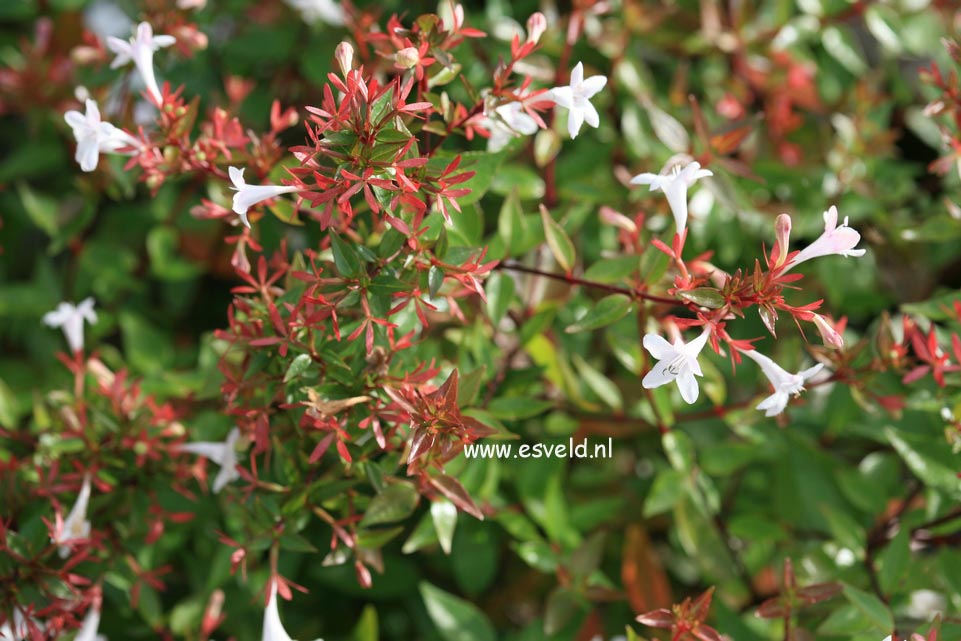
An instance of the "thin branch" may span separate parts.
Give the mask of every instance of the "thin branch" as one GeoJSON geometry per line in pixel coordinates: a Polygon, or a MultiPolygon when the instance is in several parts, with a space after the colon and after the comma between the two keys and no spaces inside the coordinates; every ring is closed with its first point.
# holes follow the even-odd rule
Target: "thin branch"
{"type": "Polygon", "coordinates": [[[663,304],[674,306],[684,304],[680,300],[649,294],[639,290],[616,286],[580,278],[571,275],[549,272],[517,263],[513,261],[506,261],[498,264],[495,268],[540,276],[564,282],[614,294],[621,294],[636,300],[641,299],[663,304]]]}

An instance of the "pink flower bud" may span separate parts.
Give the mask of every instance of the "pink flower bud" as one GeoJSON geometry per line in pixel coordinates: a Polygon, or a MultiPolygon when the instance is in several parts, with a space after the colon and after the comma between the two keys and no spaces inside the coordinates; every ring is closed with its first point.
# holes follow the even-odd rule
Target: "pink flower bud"
{"type": "Polygon", "coordinates": [[[201,629],[205,638],[208,638],[223,621],[222,610],[224,599],[224,592],[218,588],[212,593],[205,609],[201,623],[201,629]]]}
{"type": "Polygon", "coordinates": [[[814,313],[812,319],[818,330],[825,345],[839,349],[843,348],[844,343],[842,337],[835,329],[825,318],[818,314],[814,313]]]}
{"type": "Polygon", "coordinates": [[[420,60],[420,55],[418,49],[414,47],[407,47],[397,52],[394,57],[396,65],[401,68],[408,69],[416,67],[420,60]]]}
{"type": "Polygon", "coordinates": [[[634,221],[623,214],[607,206],[602,206],[599,213],[601,221],[633,234],[637,232],[637,226],[634,221]]]}
{"type": "Polygon", "coordinates": [[[780,267],[784,262],[789,251],[789,244],[790,234],[792,227],[792,220],[788,214],[782,214],[777,217],[775,226],[776,236],[776,242],[774,250],[775,256],[775,267],[780,267]]]}
{"type": "Polygon", "coordinates": [[[346,76],[352,68],[352,62],[354,51],[352,45],[344,40],[335,48],[335,58],[337,61],[343,75],[346,76]]]}
{"type": "Polygon", "coordinates": [[[534,12],[529,18],[527,22],[527,42],[536,44],[546,30],[547,26],[547,20],[543,13],[539,12],[534,12]]]}

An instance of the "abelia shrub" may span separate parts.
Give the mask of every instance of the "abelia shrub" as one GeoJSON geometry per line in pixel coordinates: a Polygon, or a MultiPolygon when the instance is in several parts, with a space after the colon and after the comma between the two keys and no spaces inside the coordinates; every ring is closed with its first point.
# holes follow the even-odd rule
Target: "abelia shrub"
{"type": "Polygon", "coordinates": [[[598,2],[415,6],[338,1],[116,3],[100,0],[0,10],[34,37],[3,33],[9,66],[0,72],[0,130],[14,152],[0,167],[4,219],[0,294],[0,637],[19,640],[120,638],[347,639],[642,639],[640,632],[674,640],[956,638],[960,600],[961,300],[957,290],[959,114],[957,8],[948,3],[759,4],[598,2]]]}

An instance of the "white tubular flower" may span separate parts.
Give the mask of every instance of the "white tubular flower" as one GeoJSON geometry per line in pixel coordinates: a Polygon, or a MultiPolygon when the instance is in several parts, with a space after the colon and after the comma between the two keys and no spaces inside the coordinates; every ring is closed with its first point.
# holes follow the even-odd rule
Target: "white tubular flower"
{"type": "Polygon", "coordinates": [[[844,344],[843,338],[833,325],[827,321],[824,317],[816,313],[812,313],[812,319],[825,345],[838,349],[843,348],[844,344]]]}
{"type": "Polygon", "coordinates": [[[572,139],[576,138],[581,127],[584,122],[595,128],[599,127],[599,114],[589,100],[606,86],[607,78],[603,75],[597,75],[584,79],[583,63],[579,62],[572,70],[569,86],[553,88],[550,93],[556,105],[569,109],[568,130],[572,139]]]}
{"type": "Polygon", "coordinates": [[[662,190],[665,195],[674,217],[678,234],[684,232],[688,216],[688,208],[687,191],[697,180],[714,175],[710,170],[702,169],[698,162],[693,161],[682,169],[676,164],[669,174],[642,173],[632,178],[630,182],[634,184],[643,184],[650,185],[650,191],[662,190]]]}
{"type": "Polygon", "coordinates": [[[163,100],[156,79],[153,64],[153,53],[161,48],[170,46],[176,42],[175,37],[168,35],[160,35],[154,36],[151,25],[146,22],[141,22],[136,28],[133,36],[128,40],[112,37],[107,38],[107,47],[117,55],[111,64],[111,68],[117,68],[133,61],[140,75],[149,94],[158,104],[163,100]]]}
{"type": "Polygon", "coordinates": [[[98,631],[101,614],[100,608],[94,605],[91,605],[76,636],[74,637],[74,641],[107,641],[105,636],[98,634],[98,631]]]}
{"type": "Polygon", "coordinates": [[[821,236],[808,246],[799,252],[785,267],[785,272],[803,262],[818,257],[837,254],[842,256],[859,257],[865,254],[865,249],[854,249],[860,240],[860,234],[848,225],[848,217],[845,217],[841,225],[837,226],[838,214],[836,206],[831,206],[823,215],[825,224],[824,231],[821,236]]]}
{"type": "Polygon", "coordinates": [[[75,541],[89,538],[91,524],[87,517],[87,512],[91,489],[91,483],[89,473],[84,478],[81,489],[76,501],[64,522],[62,529],[51,540],[60,547],[58,552],[61,558],[67,558],[70,554],[71,548],[69,544],[75,541]]]}
{"type": "Polygon", "coordinates": [[[277,604],[277,593],[276,582],[272,582],[270,594],[264,615],[262,634],[262,641],[293,641],[282,625],[277,604]]]}
{"type": "Polygon", "coordinates": [[[72,352],[82,351],[84,347],[84,339],[83,324],[85,320],[94,325],[97,321],[97,315],[93,308],[95,303],[93,297],[88,297],[77,305],[66,302],[61,302],[54,311],[49,312],[43,316],[43,323],[50,327],[62,329],[72,352]]]}
{"type": "Polygon", "coordinates": [[[4,623],[0,628],[0,639],[7,641],[29,641],[30,637],[30,623],[34,623],[42,632],[45,627],[34,619],[27,620],[19,609],[14,608],[12,619],[4,623]]]}
{"type": "Polygon", "coordinates": [[[141,142],[135,137],[107,122],[102,121],[99,109],[95,101],[88,98],[85,102],[86,110],[84,114],[74,110],[65,113],[64,119],[71,128],[77,141],[76,160],[84,172],[91,172],[96,169],[100,153],[124,153],[128,155],[141,148],[141,142]],[[119,152],[123,148],[129,148],[129,151],[119,152]]]}
{"type": "Polygon", "coordinates": [[[27,631],[23,621],[23,617],[18,610],[14,610],[12,625],[10,621],[5,622],[0,628],[0,638],[15,641],[19,641],[27,637],[27,631]]]}
{"type": "Polygon", "coordinates": [[[755,350],[741,350],[743,354],[757,363],[774,388],[774,393],[757,405],[756,409],[765,411],[765,416],[771,417],[780,414],[786,408],[790,395],[798,396],[804,389],[804,383],[818,373],[824,366],[819,364],[795,374],[791,374],[779,366],[772,360],[755,350]]]}
{"type": "Polygon", "coordinates": [[[230,166],[229,175],[233,184],[232,189],[238,192],[233,197],[232,210],[239,215],[244,225],[250,228],[250,224],[247,218],[247,210],[257,204],[283,194],[292,193],[299,191],[299,187],[293,186],[261,185],[247,185],[243,176],[245,170],[230,166]]]}
{"type": "Polygon", "coordinates": [[[313,24],[319,21],[332,26],[342,26],[345,22],[345,14],[342,6],[333,0],[286,0],[286,3],[293,9],[300,13],[302,19],[309,24],[313,24]]]}
{"type": "Polygon", "coordinates": [[[683,400],[689,404],[696,402],[700,390],[695,376],[704,376],[697,360],[699,354],[705,346],[711,331],[707,328],[695,339],[686,345],[679,336],[672,345],[661,336],[654,334],[644,335],[643,346],[657,361],[642,381],[642,387],[652,389],[676,380],[683,400]]]}
{"type": "Polygon", "coordinates": [[[239,428],[234,427],[230,432],[224,442],[197,442],[189,443],[179,446],[180,450],[202,456],[214,462],[221,467],[215,479],[212,488],[213,492],[217,493],[230,482],[241,477],[236,469],[237,463],[237,455],[235,446],[240,436],[239,428]]]}
{"type": "Polygon", "coordinates": [[[531,135],[537,132],[539,128],[537,122],[528,114],[524,110],[523,105],[519,100],[495,107],[493,117],[486,117],[481,123],[490,133],[487,144],[487,151],[496,152],[507,146],[512,139],[517,137],[531,135]]]}

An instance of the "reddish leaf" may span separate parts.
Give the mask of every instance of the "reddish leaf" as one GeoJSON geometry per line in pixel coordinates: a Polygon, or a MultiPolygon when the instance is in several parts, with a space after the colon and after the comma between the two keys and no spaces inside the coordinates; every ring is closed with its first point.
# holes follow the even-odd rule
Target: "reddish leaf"
{"type": "Polygon", "coordinates": [[[661,608],[656,610],[645,613],[636,617],[636,621],[644,625],[651,627],[668,629],[674,626],[675,616],[671,611],[665,608],[661,608]]]}
{"type": "Polygon", "coordinates": [[[444,474],[429,478],[431,484],[442,493],[461,510],[471,515],[480,520],[484,520],[484,515],[475,503],[466,490],[457,480],[444,474]]]}
{"type": "Polygon", "coordinates": [[[632,524],[627,530],[622,552],[621,577],[632,609],[637,612],[647,612],[669,607],[673,602],[668,578],[644,528],[638,524],[632,524]]]}

